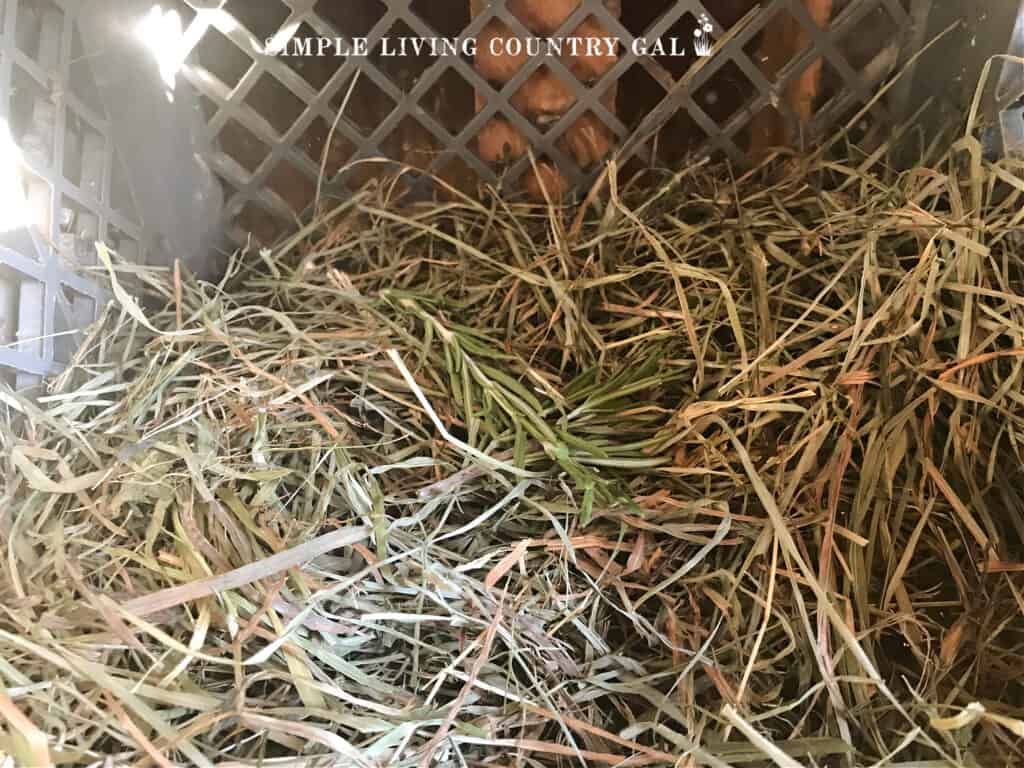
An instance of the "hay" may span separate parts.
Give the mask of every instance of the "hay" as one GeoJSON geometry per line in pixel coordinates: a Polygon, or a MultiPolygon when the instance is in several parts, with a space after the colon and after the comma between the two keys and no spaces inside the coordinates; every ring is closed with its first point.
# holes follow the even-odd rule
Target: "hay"
{"type": "Polygon", "coordinates": [[[384,188],[366,190],[278,248],[239,255],[221,285],[118,266],[114,300],[69,369],[35,402],[4,391],[0,623],[0,748],[23,764],[248,766],[839,765],[961,766],[1018,764],[1024,732],[1024,501],[1021,472],[1024,345],[1023,168],[983,163],[970,141],[937,164],[898,175],[820,161],[780,180],[765,169],[738,180],[703,168],[661,179],[656,194],[612,184],[584,216],[461,199],[396,213],[384,188]],[[156,306],[143,310],[119,285],[131,276],[156,306]]]}

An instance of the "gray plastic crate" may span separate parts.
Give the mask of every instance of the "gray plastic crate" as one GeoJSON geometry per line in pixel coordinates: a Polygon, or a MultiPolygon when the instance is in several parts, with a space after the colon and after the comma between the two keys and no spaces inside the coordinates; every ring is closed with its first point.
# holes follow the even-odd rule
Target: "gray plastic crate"
{"type": "Polygon", "coordinates": [[[102,238],[129,260],[138,260],[141,229],[131,198],[119,175],[109,125],[86,68],[81,65],[84,50],[76,29],[76,0],[4,0],[2,7],[2,47],[0,51],[0,158],[5,162],[3,195],[8,207],[18,191],[13,185],[21,183],[26,209],[23,222],[8,214],[0,238],[0,374],[19,389],[63,368],[79,344],[79,330],[95,319],[106,296],[80,269],[95,264],[94,240],[102,238]],[[14,162],[21,164],[20,181],[14,171],[14,162]]]}

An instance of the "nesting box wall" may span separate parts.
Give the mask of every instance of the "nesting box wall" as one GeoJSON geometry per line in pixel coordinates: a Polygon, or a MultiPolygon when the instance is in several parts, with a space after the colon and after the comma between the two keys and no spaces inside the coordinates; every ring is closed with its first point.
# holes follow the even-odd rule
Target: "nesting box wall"
{"type": "MultiPolygon", "coordinates": [[[[527,149],[565,178],[567,187],[584,188],[595,176],[605,144],[623,167],[673,163],[714,153],[742,166],[776,145],[807,147],[875,97],[878,85],[918,40],[914,23],[929,0],[730,0],[704,4],[696,0],[566,0],[552,1],[414,0],[390,4],[379,0],[229,0],[217,11],[199,11],[178,0],[194,49],[184,73],[203,95],[211,134],[220,144],[214,165],[228,199],[227,211],[237,240],[249,233],[266,242],[290,228],[317,195],[342,194],[383,169],[381,165],[346,167],[347,163],[378,156],[430,172],[467,190],[481,181],[513,191],[533,174],[527,149]],[[585,59],[549,56],[482,62],[479,47],[496,28],[513,36],[567,37],[592,28],[619,40],[614,60],[588,77],[585,59]],[[268,39],[365,38],[368,55],[265,55],[268,39]],[[454,37],[477,40],[478,54],[438,55],[397,48],[396,39],[454,37]],[[702,26],[715,46],[711,56],[671,55],[672,38],[690,44],[702,26]],[[559,101],[531,91],[545,77],[559,101]],[[643,51],[660,39],[668,49],[643,51]],[[545,23],[536,24],[536,12],[549,14],[545,23]]],[[[891,129],[894,119],[891,103],[876,102],[863,119],[863,132],[891,129]]]]}

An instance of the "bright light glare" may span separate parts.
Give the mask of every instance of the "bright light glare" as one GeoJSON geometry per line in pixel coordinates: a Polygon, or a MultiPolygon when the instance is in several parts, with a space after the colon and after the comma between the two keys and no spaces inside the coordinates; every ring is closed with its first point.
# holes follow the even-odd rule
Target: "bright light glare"
{"type": "Polygon", "coordinates": [[[156,59],[159,66],[161,76],[168,89],[173,92],[176,82],[176,76],[184,61],[183,29],[179,12],[172,10],[164,11],[159,5],[155,5],[137,27],[137,33],[156,59]]]}
{"type": "Polygon", "coordinates": [[[33,220],[22,184],[22,155],[10,134],[6,121],[0,121],[0,232],[8,232],[25,226],[33,220]]]}

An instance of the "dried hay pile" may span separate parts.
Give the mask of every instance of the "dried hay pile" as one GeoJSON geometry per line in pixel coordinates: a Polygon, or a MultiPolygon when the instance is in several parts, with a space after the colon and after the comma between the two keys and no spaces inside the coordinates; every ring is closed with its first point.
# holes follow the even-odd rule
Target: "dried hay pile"
{"type": "Polygon", "coordinates": [[[1024,168],[983,163],[970,142],[938,163],[897,176],[821,162],[780,180],[763,171],[734,181],[701,168],[663,180],[656,193],[614,188],[583,215],[462,199],[396,214],[380,188],[355,197],[277,249],[241,255],[221,285],[135,271],[162,309],[142,310],[121,287],[72,367],[36,402],[3,392],[0,583],[0,749],[24,764],[247,766],[928,766],[1019,765],[1024,733],[1024,258],[1024,168]]]}

